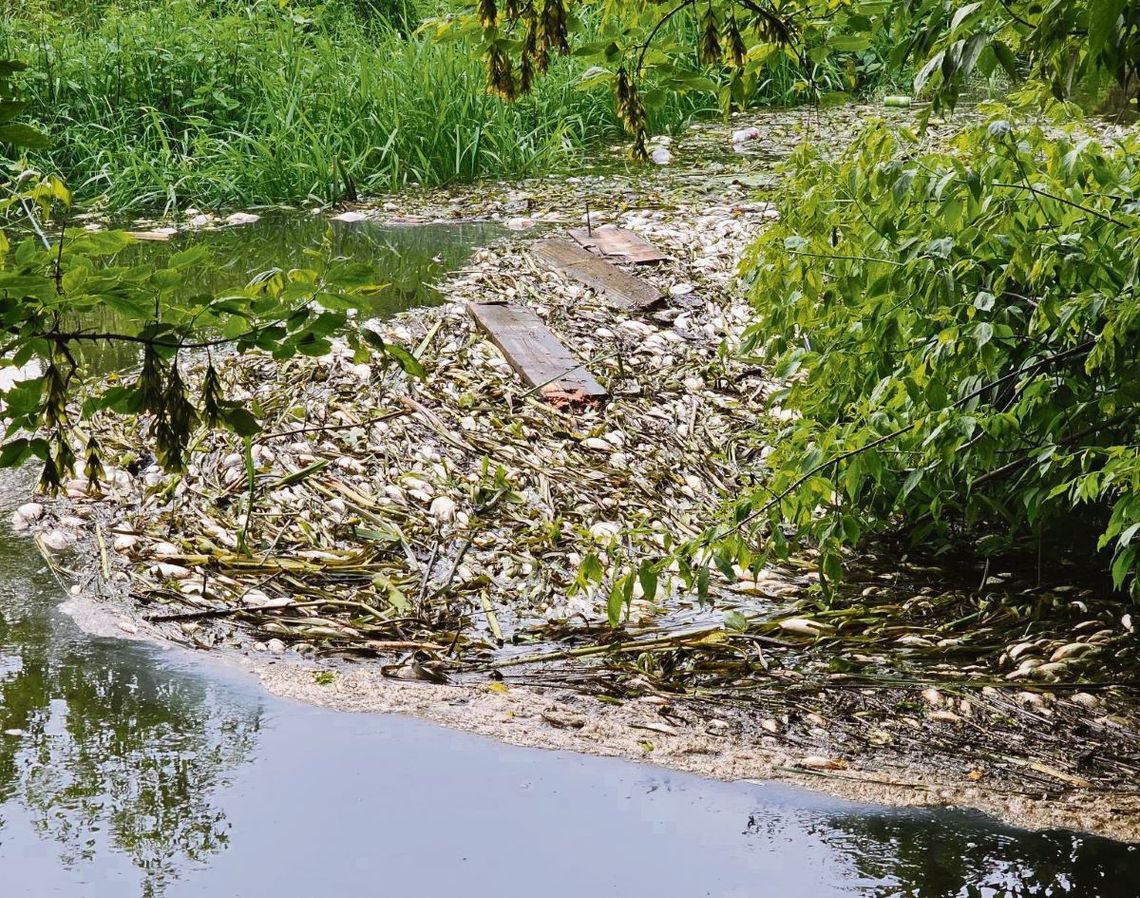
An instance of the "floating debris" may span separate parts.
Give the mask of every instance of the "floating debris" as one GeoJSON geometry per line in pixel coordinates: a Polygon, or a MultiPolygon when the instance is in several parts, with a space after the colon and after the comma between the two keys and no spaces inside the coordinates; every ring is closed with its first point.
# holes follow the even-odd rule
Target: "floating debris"
{"type": "Polygon", "coordinates": [[[41,519],[44,514],[44,506],[39,503],[32,502],[21,505],[13,515],[12,525],[14,530],[26,530],[33,524],[41,519]]]}
{"type": "Polygon", "coordinates": [[[177,228],[169,227],[162,227],[147,231],[130,231],[126,232],[128,236],[138,241],[151,242],[163,242],[168,241],[178,233],[177,228]]]}
{"type": "Polygon", "coordinates": [[[570,236],[583,247],[605,256],[616,256],[626,261],[639,264],[645,264],[666,261],[668,257],[649,242],[631,230],[607,225],[594,229],[581,228],[569,230],[570,236]]]}
{"type": "MultiPolygon", "coordinates": [[[[535,245],[535,252],[541,257],[564,271],[574,279],[593,289],[601,292],[616,306],[625,310],[648,311],[661,303],[663,297],[660,290],[644,280],[629,274],[606,261],[598,258],[583,248],[560,237],[541,241],[535,245]]],[[[603,233],[601,228],[596,233],[603,233]]]]}
{"type": "Polygon", "coordinates": [[[608,392],[586,369],[585,364],[575,359],[531,309],[518,304],[496,303],[470,303],[468,308],[472,316],[522,379],[543,397],[556,404],[567,405],[601,400],[608,392]]]}

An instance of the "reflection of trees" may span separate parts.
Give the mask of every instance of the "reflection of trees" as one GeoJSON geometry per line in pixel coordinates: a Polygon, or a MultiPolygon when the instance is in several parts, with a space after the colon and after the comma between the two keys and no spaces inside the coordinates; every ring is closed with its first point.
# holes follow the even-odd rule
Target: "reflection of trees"
{"type": "Polygon", "coordinates": [[[333,255],[375,265],[375,283],[385,285],[373,304],[378,315],[387,315],[439,300],[429,284],[441,280],[444,272],[464,264],[474,247],[487,242],[499,232],[498,225],[474,222],[407,226],[386,226],[370,222],[343,223],[299,215],[270,216],[257,224],[182,236],[169,243],[143,243],[132,249],[133,260],[161,267],[162,259],[203,239],[211,248],[211,264],[199,266],[182,287],[188,294],[215,293],[246,284],[251,275],[276,267],[305,267],[307,250],[318,248],[327,238],[333,255]]]}
{"type": "MultiPolygon", "coordinates": [[[[435,304],[441,297],[433,285],[441,281],[445,273],[466,263],[473,249],[492,240],[501,231],[497,224],[482,222],[449,223],[408,226],[385,226],[371,222],[333,222],[317,217],[283,214],[268,217],[252,225],[181,235],[168,243],[141,241],[116,257],[116,265],[129,263],[160,268],[168,256],[203,240],[211,250],[211,264],[197,266],[185,274],[177,291],[185,297],[207,294],[221,296],[248,283],[251,276],[275,268],[303,267],[310,263],[305,253],[317,250],[327,241],[333,256],[373,265],[378,293],[370,299],[372,312],[381,318],[419,306],[435,304]]],[[[72,351],[87,372],[128,371],[139,364],[141,354],[136,344],[98,342],[73,346],[72,351]]],[[[122,313],[106,308],[84,315],[80,321],[70,323],[101,332],[121,331],[122,313]]]]}
{"type": "Polygon", "coordinates": [[[58,591],[48,575],[34,572],[27,542],[0,548],[0,695],[0,730],[25,729],[24,738],[0,737],[0,806],[20,806],[39,834],[60,842],[64,864],[89,859],[107,848],[126,854],[143,873],[144,896],[158,896],[184,863],[202,861],[226,846],[228,825],[222,810],[212,803],[213,793],[252,751],[261,719],[257,706],[240,706],[203,681],[152,665],[144,654],[114,641],[89,639],[49,613],[58,591]]]}
{"type": "Polygon", "coordinates": [[[1126,847],[1108,840],[1061,832],[1027,833],[999,829],[981,816],[967,813],[893,812],[837,814],[820,821],[818,833],[823,841],[851,864],[862,877],[884,885],[869,887],[863,894],[877,898],[1027,898],[1042,896],[1087,898],[1135,898],[1140,855],[1126,847]]]}

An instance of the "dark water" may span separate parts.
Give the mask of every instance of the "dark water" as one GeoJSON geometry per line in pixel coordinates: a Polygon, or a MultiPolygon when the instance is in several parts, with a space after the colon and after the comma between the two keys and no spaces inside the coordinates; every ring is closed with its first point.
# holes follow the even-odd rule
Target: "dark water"
{"type": "MultiPolygon", "coordinates": [[[[1104,840],[1060,833],[1032,834],[1006,829],[974,813],[892,811],[862,807],[785,787],[719,783],[615,760],[515,748],[409,719],[324,711],[269,697],[244,675],[182,652],[83,634],[57,607],[65,596],[28,541],[10,533],[0,525],[0,727],[22,733],[0,736],[0,896],[87,898],[275,896],[279,898],[455,894],[479,898],[611,896],[930,896],[1121,896],[1140,895],[1140,851],[1104,840]]],[[[0,485],[4,523],[27,485],[9,473],[0,485]]]]}

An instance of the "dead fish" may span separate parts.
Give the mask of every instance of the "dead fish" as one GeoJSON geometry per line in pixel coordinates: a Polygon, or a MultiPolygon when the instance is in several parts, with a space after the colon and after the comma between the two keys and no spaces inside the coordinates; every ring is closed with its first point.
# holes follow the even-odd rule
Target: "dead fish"
{"type": "Polygon", "coordinates": [[[794,765],[805,769],[822,770],[846,770],[848,766],[845,760],[812,755],[801,758],[794,765]]]}

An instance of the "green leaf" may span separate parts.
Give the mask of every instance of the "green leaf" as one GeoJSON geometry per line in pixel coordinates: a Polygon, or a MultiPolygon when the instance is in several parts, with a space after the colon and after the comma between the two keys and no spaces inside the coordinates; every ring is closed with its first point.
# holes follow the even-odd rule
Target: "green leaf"
{"type": "Polygon", "coordinates": [[[0,124],[4,124],[10,121],[25,110],[28,105],[26,102],[18,101],[5,100],[0,102],[0,124]]]}
{"type": "Polygon", "coordinates": [[[137,413],[140,407],[141,393],[136,385],[130,386],[117,386],[109,388],[99,395],[90,398],[84,403],[81,414],[82,418],[88,419],[96,412],[102,410],[111,410],[118,414],[126,414],[137,413]]]}
{"type": "Polygon", "coordinates": [[[830,38],[828,42],[829,46],[834,50],[841,52],[855,52],[868,49],[871,45],[871,37],[867,35],[841,34],[830,38]]]}
{"type": "Polygon", "coordinates": [[[651,602],[655,600],[658,584],[658,577],[656,566],[652,563],[648,561],[644,561],[639,567],[638,572],[638,579],[645,600],[651,602]]]}
{"type": "Polygon", "coordinates": [[[413,356],[406,348],[397,344],[389,343],[384,347],[384,352],[398,363],[405,372],[414,377],[422,378],[426,376],[426,370],[420,361],[413,356]]]}
{"type": "Polygon", "coordinates": [[[616,628],[621,621],[624,599],[623,584],[621,578],[614,582],[610,591],[607,603],[607,613],[608,621],[611,627],[616,628]]]}
{"type": "Polygon", "coordinates": [[[599,583],[604,575],[604,568],[597,554],[592,552],[586,554],[581,563],[578,573],[578,579],[584,584],[599,583]]]}
{"type": "Polygon", "coordinates": [[[0,124],[0,144],[7,144],[30,149],[44,149],[51,146],[51,141],[43,132],[24,124],[11,122],[6,124],[0,124]]]}
{"type": "Polygon", "coordinates": [[[724,618],[724,622],[727,628],[739,632],[746,632],[749,627],[748,619],[742,614],[737,611],[729,611],[724,618]]]}
{"type": "Polygon", "coordinates": [[[969,19],[981,10],[983,4],[980,2],[973,2],[958,7],[955,11],[951,19],[950,26],[950,33],[957,32],[960,27],[969,19]]]}
{"type": "Polygon", "coordinates": [[[1131,546],[1118,550],[1114,559],[1111,571],[1114,587],[1122,588],[1129,576],[1135,574],[1138,561],[1136,549],[1131,546]]]}
{"type": "Polygon", "coordinates": [[[247,438],[257,435],[262,429],[257,419],[247,410],[239,407],[235,407],[222,411],[222,417],[228,428],[238,435],[247,438]]]}
{"type": "Polygon", "coordinates": [[[916,468],[910,472],[906,478],[898,497],[900,504],[916,488],[923,478],[925,471],[921,468],[916,468]]]}
{"type": "Polygon", "coordinates": [[[22,463],[31,455],[30,440],[26,438],[19,438],[5,443],[0,451],[0,468],[7,468],[14,467],[22,463]]]}
{"type": "Polygon", "coordinates": [[[1018,71],[1016,58],[1008,46],[1002,41],[995,40],[990,44],[997,60],[1009,77],[1016,79],[1018,76],[1018,71]]]}
{"type": "Polygon", "coordinates": [[[1098,53],[1109,43],[1109,39],[1116,29],[1118,21],[1125,8],[1127,0],[1092,0],[1086,4],[1088,12],[1088,53],[1093,54],[1098,53]]]}

